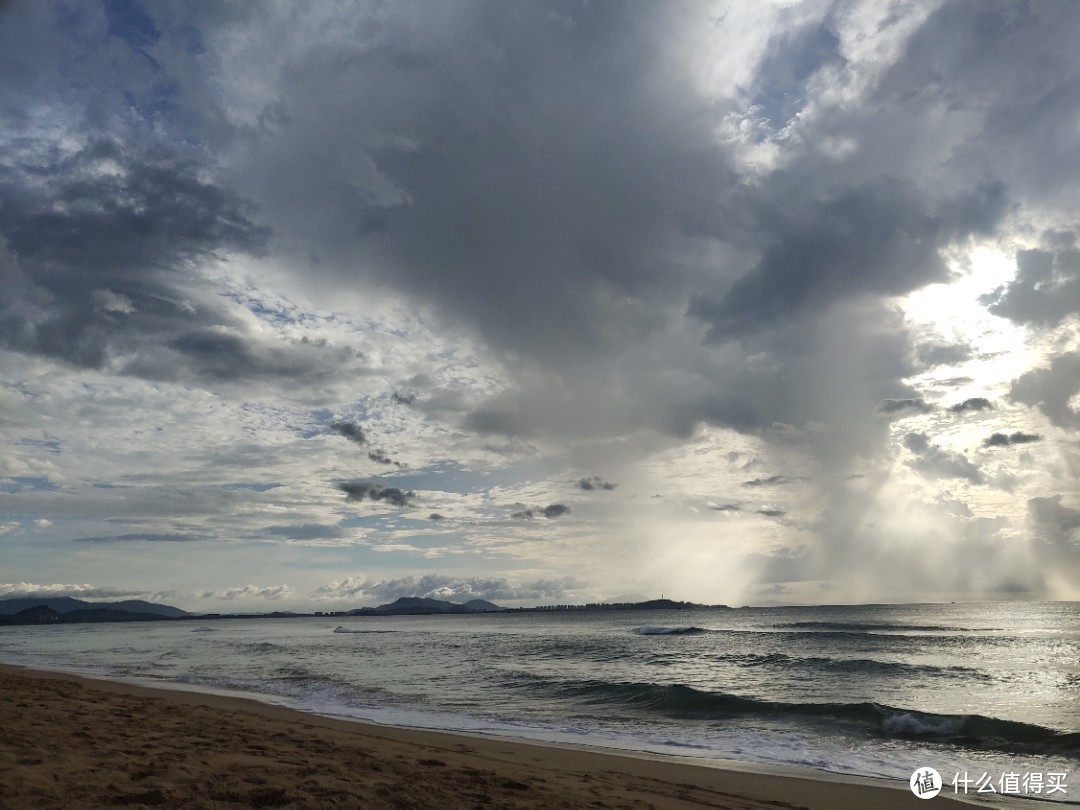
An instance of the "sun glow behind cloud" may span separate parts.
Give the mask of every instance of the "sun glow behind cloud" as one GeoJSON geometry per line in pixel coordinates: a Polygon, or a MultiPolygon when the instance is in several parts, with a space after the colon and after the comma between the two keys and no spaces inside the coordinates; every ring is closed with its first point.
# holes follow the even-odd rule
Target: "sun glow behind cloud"
{"type": "Polygon", "coordinates": [[[979,246],[966,255],[949,262],[951,281],[926,286],[909,294],[899,303],[907,318],[917,327],[928,329],[931,335],[951,344],[968,349],[965,359],[938,366],[909,379],[914,385],[939,379],[947,374],[970,378],[957,386],[952,395],[963,398],[996,395],[1010,382],[1041,359],[1041,350],[1029,344],[1029,336],[1024,328],[989,312],[980,298],[1005,285],[1015,277],[1017,271],[1015,258],[997,247],[979,246]]]}

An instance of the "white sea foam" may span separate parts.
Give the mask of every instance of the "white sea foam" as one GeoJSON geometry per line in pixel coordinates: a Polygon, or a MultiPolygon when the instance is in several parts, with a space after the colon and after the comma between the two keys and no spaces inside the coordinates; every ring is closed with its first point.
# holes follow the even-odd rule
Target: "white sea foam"
{"type": "Polygon", "coordinates": [[[891,734],[938,735],[943,736],[956,734],[960,732],[964,722],[963,718],[955,717],[940,717],[934,718],[920,717],[904,711],[886,716],[882,724],[885,731],[891,734]]]}

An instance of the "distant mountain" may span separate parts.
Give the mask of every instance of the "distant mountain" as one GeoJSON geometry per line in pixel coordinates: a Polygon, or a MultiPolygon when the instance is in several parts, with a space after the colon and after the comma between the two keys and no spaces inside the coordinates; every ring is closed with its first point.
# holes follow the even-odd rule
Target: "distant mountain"
{"type": "Polygon", "coordinates": [[[391,603],[372,608],[361,608],[349,612],[353,615],[428,615],[461,614],[504,611],[503,608],[488,601],[478,599],[462,604],[437,599],[418,597],[402,597],[391,603]]]}
{"type": "Polygon", "coordinates": [[[505,609],[487,600],[479,599],[474,599],[463,604],[468,612],[501,612],[505,609]]]}
{"type": "Polygon", "coordinates": [[[169,618],[156,613],[137,612],[104,608],[94,609],[76,609],[61,613],[45,605],[36,605],[12,614],[0,614],[0,625],[32,625],[86,623],[146,621],[159,621],[169,618]]]}
{"type": "Polygon", "coordinates": [[[116,602],[90,602],[69,597],[52,597],[48,598],[30,597],[0,599],[0,615],[14,615],[30,608],[46,607],[60,614],[83,610],[108,610],[139,614],[151,614],[158,618],[176,618],[188,616],[187,612],[175,607],[138,600],[128,600],[116,602]]]}

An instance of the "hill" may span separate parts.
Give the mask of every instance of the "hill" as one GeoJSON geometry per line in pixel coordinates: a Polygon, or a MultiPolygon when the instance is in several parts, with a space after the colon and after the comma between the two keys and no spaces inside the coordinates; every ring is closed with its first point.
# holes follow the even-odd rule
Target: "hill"
{"type": "Polygon", "coordinates": [[[349,612],[353,615],[429,615],[464,614],[486,612],[500,612],[505,609],[488,601],[477,599],[463,604],[437,599],[418,597],[402,597],[393,602],[373,608],[361,608],[349,612]]]}
{"type": "Polygon", "coordinates": [[[61,615],[75,611],[88,611],[101,610],[120,611],[136,614],[151,614],[158,618],[178,618],[190,615],[185,611],[172,606],[148,602],[141,600],[127,600],[115,602],[92,602],[66,597],[21,597],[8,599],[0,599],[0,615],[12,616],[30,608],[46,607],[61,615]]]}

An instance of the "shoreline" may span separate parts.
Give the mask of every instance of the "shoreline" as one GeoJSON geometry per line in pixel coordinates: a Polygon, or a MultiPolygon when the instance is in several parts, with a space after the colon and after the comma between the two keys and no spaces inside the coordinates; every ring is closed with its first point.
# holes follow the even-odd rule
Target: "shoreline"
{"type": "MultiPolygon", "coordinates": [[[[310,714],[248,697],[149,686],[0,664],[0,764],[0,797],[0,805],[60,807],[77,795],[82,806],[287,807],[359,806],[372,807],[599,807],[683,808],[712,807],[752,810],[763,808],[911,808],[919,802],[903,783],[736,762],[700,763],[636,752],[602,750],[455,732],[385,726],[357,720],[310,714]]],[[[942,793],[936,801],[958,808],[973,804],[942,793]]]]}

